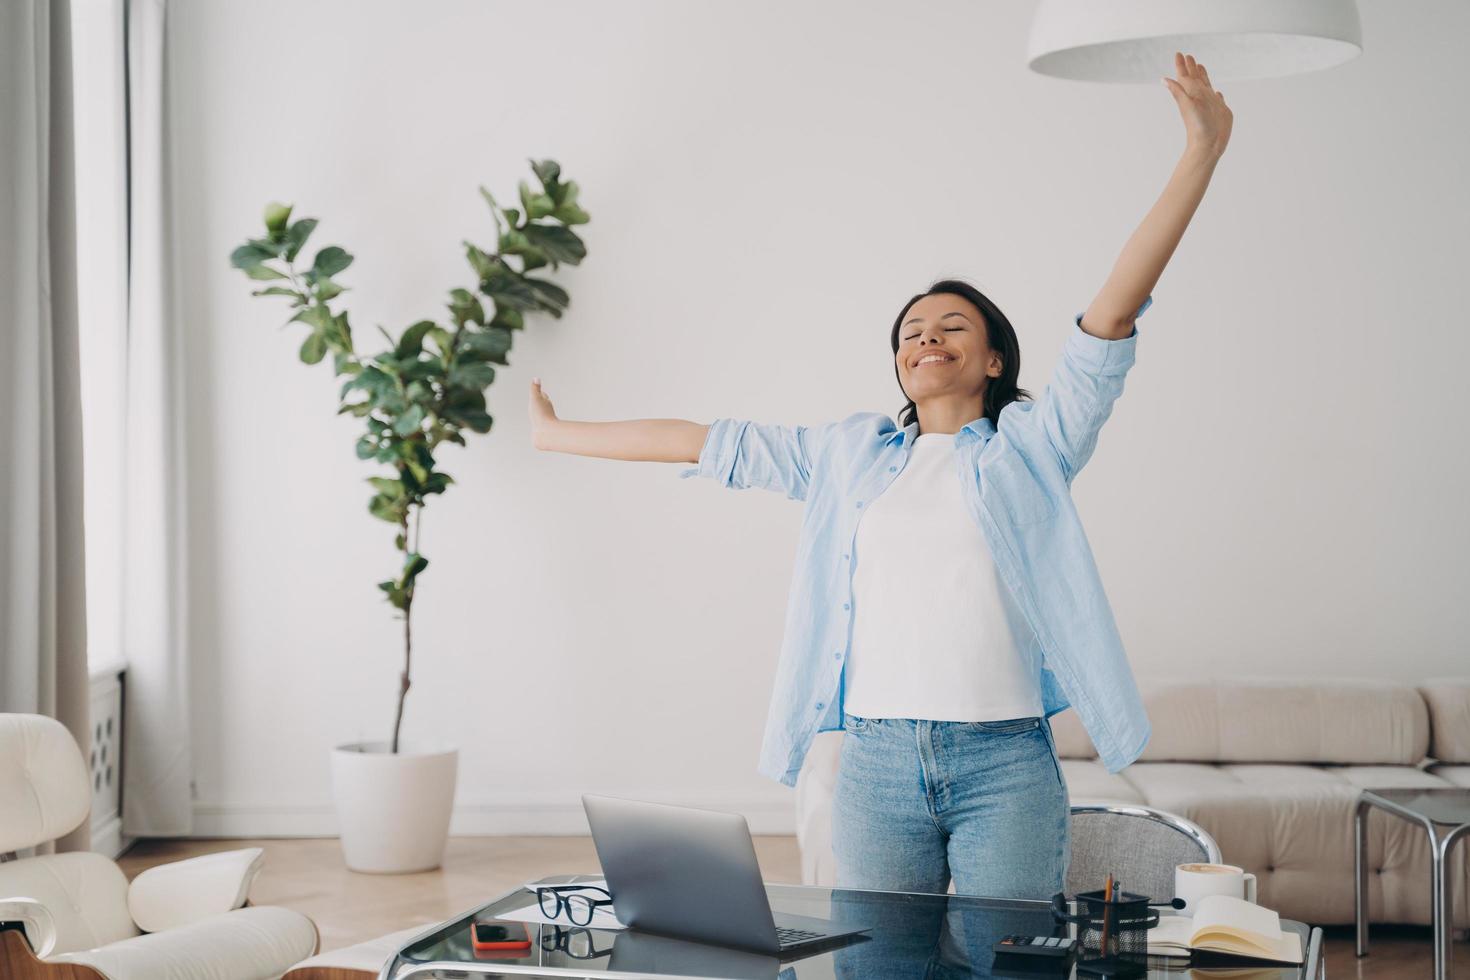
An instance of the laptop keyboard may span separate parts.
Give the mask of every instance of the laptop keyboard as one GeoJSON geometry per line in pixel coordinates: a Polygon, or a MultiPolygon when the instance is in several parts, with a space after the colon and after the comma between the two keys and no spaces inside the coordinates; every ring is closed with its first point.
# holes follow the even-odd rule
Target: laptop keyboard
{"type": "Polygon", "coordinates": [[[777,926],[778,943],[782,946],[787,946],[822,937],[823,933],[807,930],[777,926]]]}

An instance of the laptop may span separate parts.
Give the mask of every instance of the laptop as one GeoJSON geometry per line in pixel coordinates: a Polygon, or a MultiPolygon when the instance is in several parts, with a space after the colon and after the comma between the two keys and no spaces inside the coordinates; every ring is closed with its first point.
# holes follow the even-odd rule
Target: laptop
{"type": "Polygon", "coordinates": [[[630,928],[786,958],[809,954],[822,945],[871,930],[872,926],[839,924],[822,918],[772,913],[746,820],[738,814],[584,794],[582,800],[617,920],[630,928]]]}

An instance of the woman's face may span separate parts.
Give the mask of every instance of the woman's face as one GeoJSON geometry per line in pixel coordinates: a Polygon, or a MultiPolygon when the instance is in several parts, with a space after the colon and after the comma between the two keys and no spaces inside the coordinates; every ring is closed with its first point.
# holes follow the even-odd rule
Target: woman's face
{"type": "Polygon", "coordinates": [[[990,348],[982,314],[971,302],[959,295],[941,293],[922,297],[909,308],[900,327],[896,363],[903,390],[916,404],[937,395],[982,396],[988,379],[1002,374],[1003,365],[999,354],[990,348]]]}

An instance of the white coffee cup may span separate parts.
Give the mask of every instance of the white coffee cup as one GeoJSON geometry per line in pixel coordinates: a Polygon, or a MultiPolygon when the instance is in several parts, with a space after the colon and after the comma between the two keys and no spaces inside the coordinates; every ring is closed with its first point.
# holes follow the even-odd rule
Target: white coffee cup
{"type": "Polygon", "coordinates": [[[1201,898],[1211,895],[1226,895],[1243,899],[1252,903],[1256,903],[1256,876],[1238,867],[1224,864],[1202,863],[1186,863],[1177,865],[1175,871],[1175,896],[1185,900],[1185,907],[1179,911],[1186,915],[1193,914],[1195,906],[1201,898]]]}

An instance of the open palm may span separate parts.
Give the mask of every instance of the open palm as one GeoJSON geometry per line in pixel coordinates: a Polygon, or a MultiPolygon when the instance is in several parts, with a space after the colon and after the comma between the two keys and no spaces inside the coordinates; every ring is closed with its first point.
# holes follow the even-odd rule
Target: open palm
{"type": "Polygon", "coordinates": [[[1192,56],[1176,52],[1175,59],[1176,78],[1165,77],[1164,81],[1179,107],[1190,146],[1211,151],[1217,156],[1223,152],[1230,137],[1233,115],[1222,94],[1213,88],[1204,65],[1196,62],[1192,56]]]}

